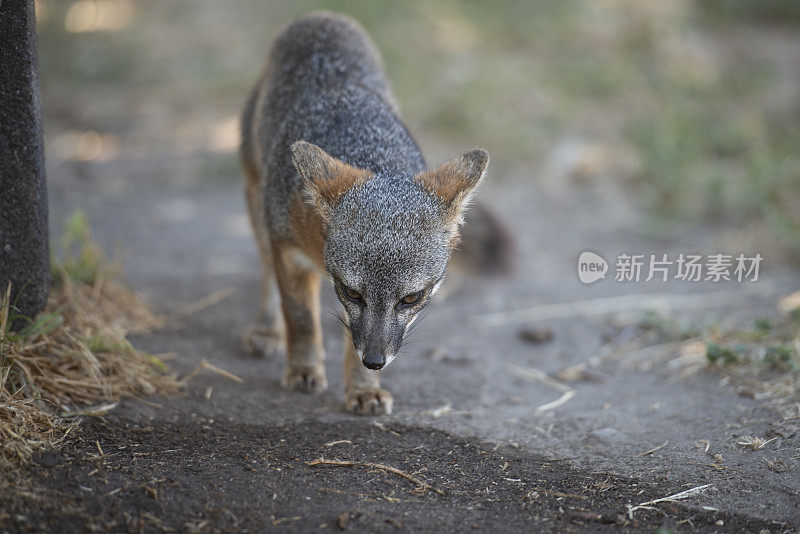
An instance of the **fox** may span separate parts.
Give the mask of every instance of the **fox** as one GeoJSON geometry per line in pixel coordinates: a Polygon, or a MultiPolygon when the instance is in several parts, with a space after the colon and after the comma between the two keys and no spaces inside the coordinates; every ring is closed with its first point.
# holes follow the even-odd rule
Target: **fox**
{"type": "MultiPolygon", "coordinates": [[[[263,266],[258,323],[246,331],[243,341],[248,351],[267,353],[285,351],[287,359],[283,387],[317,394],[327,388],[320,310],[321,277],[328,277],[341,304],[345,334],[344,383],[346,410],[361,415],[391,414],[394,397],[380,385],[380,372],[395,359],[407,332],[442,285],[451,256],[458,243],[465,213],[488,168],[489,154],[479,147],[431,169],[402,120],[376,46],[358,21],[331,12],[315,12],[296,19],[275,40],[261,76],[248,97],[241,119],[241,161],[244,172],[247,207],[263,266]]],[[[498,231],[490,231],[481,238],[490,248],[498,231]]],[[[497,224],[485,211],[480,217],[496,228],[497,224]]]]}

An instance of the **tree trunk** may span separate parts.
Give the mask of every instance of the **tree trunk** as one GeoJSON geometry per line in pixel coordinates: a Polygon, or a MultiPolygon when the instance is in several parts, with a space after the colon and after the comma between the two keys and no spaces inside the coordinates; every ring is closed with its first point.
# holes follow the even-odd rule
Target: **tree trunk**
{"type": "MultiPolygon", "coordinates": [[[[0,0],[0,290],[4,293],[11,283],[11,299],[25,316],[32,318],[43,309],[49,293],[50,279],[46,182],[44,169],[40,91],[37,64],[37,45],[34,0],[0,0]]],[[[24,324],[18,321],[16,327],[24,324]]]]}

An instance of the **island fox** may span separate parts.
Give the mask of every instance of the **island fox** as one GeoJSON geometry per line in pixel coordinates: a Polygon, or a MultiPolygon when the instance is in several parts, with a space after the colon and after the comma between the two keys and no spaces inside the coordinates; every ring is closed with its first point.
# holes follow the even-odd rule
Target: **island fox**
{"type": "MultiPolygon", "coordinates": [[[[394,360],[405,334],[442,283],[451,253],[459,240],[459,229],[468,203],[484,175],[489,159],[487,152],[478,148],[428,171],[419,148],[400,119],[375,46],[360,25],[345,16],[314,12],[295,21],[279,36],[270,53],[264,73],[251,94],[243,111],[241,156],[246,177],[247,202],[263,265],[260,323],[244,336],[247,346],[269,352],[286,343],[287,363],[283,386],[317,393],[327,387],[320,317],[320,272],[327,273],[344,308],[345,338],[345,396],[348,410],[361,414],[391,413],[393,397],[380,387],[378,371],[394,360]],[[281,296],[278,300],[273,293],[275,280],[281,296]]],[[[491,229],[478,237],[491,250],[502,233],[488,212],[480,215],[491,229]]],[[[503,265],[503,254],[497,249],[487,266],[503,265]]]]}

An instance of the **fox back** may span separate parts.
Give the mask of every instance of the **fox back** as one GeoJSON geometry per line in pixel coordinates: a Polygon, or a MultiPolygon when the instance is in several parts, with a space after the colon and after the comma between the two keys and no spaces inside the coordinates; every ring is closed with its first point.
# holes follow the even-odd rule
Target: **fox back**
{"type": "Polygon", "coordinates": [[[290,147],[296,140],[304,140],[321,148],[329,155],[357,168],[369,170],[377,175],[398,178],[409,178],[425,169],[425,163],[417,145],[397,115],[398,110],[384,75],[380,58],[371,41],[362,28],[349,18],[329,13],[307,15],[289,26],[274,44],[268,60],[266,89],[257,113],[260,117],[254,133],[258,145],[263,151],[259,158],[269,177],[267,208],[270,225],[278,229],[288,217],[289,196],[302,186],[302,180],[292,163],[290,147]]]}

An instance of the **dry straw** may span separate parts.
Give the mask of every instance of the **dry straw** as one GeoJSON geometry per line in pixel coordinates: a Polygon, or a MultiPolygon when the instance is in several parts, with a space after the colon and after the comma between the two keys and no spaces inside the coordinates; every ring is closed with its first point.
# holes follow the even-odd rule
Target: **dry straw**
{"type": "Polygon", "coordinates": [[[180,383],[166,372],[166,367],[158,357],[136,350],[125,337],[129,333],[144,333],[160,326],[162,321],[149,311],[143,300],[120,282],[118,265],[109,262],[89,233],[85,217],[78,214],[68,222],[62,246],[62,259],[53,265],[53,289],[45,311],[34,321],[17,315],[9,286],[0,298],[0,462],[11,465],[26,461],[35,452],[63,440],[77,424],[69,415],[94,413],[92,406],[119,398],[167,393],[180,387],[180,383]]]}

